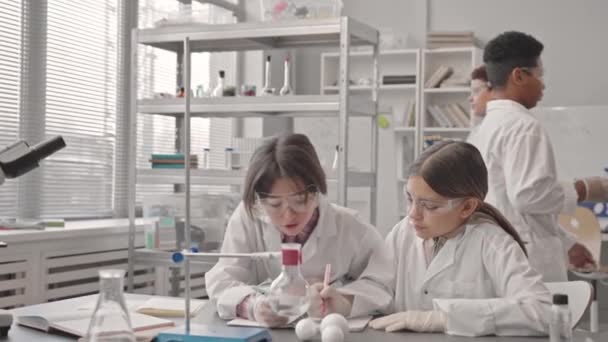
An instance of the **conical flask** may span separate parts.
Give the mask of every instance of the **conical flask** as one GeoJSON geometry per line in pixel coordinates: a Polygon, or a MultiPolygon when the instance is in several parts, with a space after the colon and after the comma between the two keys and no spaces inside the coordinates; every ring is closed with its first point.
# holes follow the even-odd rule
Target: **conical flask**
{"type": "Polygon", "coordinates": [[[123,293],[125,271],[118,269],[99,270],[100,286],[100,291],[98,300],[86,335],[83,340],[87,342],[135,342],[136,340],[131,324],[123,293]]]}
{"type": "Polygon", "coordinates": [[[268,295],[271,307],[275,313],[281,316],[287,317],[289,322],[291,322],[308,311],[310,303],[309,285],[300,272],[301,256],[301,245],[293,243],[284,243],[282,246],[282,272],[271,284],[268,295]]]}

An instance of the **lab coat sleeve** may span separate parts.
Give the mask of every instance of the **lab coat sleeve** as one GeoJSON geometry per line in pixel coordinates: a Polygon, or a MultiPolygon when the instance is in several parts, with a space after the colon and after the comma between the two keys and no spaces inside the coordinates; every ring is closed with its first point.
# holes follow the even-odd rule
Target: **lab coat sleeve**
{"type": "Polygon", "coordinates": [[[372,314],[376,312],[388,312],[393,302],[395,283],[395,273],[397,269],[395,257],[396,249],[399,243],[397,240],[400,223],[387,235],[383,244],[381,238],[379,244],[372,249],[372,253],[366,268],[358,279],[345,286],[340,288],[340,292],[354,296],[353,304],[350,316],[353,317],[372,314]]]}
{"type": "Polygon", "coordinates": [[[374,227],[361,221],[359,223],[365,226],[365,233],[363,237],[359,237],[355,242],[359,244],[349,266],[348,277],[351,279],[358,279],[367,267],[369,264],[370,259],[372,255],[379,253],[385,248],[383,239],[375,227],[374,227]]]}
{"type": "Polygon", "coordinates": [[[486,335],[513,336],[546,335],[548,331],[548,319],[550,315],[550,293],[541,280],[541,276],[530,266],[524,253],[512,238],[500,234],[483,241],[482,254],[486,276],[489,277],[498,298],[480,299],[434,299],[434,309],[443,311],[447,317],[447,325],[446,332],[451,335],[478,336],[486,335]]]}
{"type": "MultiPolygon", "coordinates": [[[[565,198],[563,207],[561,213],[573,216],[576,208],[578,204],[578,194],[574,185],[574,181],[559,181],[564,191],[565,198]]],[[[562,242],[566,253],[568,252],[577,241],[575,236],[571,233],[566,230],[560,225],[558,232],[558,236],[562,242]]]]}
{"type": "MultiPolygon", "coordinates": [[[[206,289],[209,297],[217,302],[217,311],[219,316],[224,319],[232,319],[236,317],[236,307],[247,296],[256,292],[250,284],[256,284],[256,280],[252,270],[253,268],[253,262],[247,259],[228,258],[224,259],[220,259],[214,267],[205,274],[206,289]]],[[[250,237],[250,233],[253,223],[248,217],[242,203],[241,203],[230,218],[226,231],[221,251],[227,253],[244,253],[255,252],[248,242],[254,239],[250,237]]]]}
{"type": "Polygon", "coordinates": [[[561,185],[564,191],[565,198],[561,213],[573,216],[576,208],[578,204],[578,194],[574,185],[574,181],[560,181],[560,185],[561,185]]]}
{"type": "Polygon", "coordinates": [[[557,180],[557,174],[553,151],[548,135],[537,124],[523,130],[526,132],[515,132],[505,139],[505,145],[501,147],[504,151],[504,173],[507,195],[514,208],[521,213],[532,215],[537,214],[550,214],[557,215],[563,210],[565,198],[564,190],[557,180]]]}

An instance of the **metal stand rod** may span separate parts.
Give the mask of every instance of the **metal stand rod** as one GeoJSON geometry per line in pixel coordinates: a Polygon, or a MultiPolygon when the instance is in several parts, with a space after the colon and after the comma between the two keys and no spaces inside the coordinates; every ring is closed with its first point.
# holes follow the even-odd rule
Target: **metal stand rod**
{"type": "MultiPolygon", "coordinates": [[[[191,189],[190,178],[190,124],[190,82],[191,74],[189,36],[184,39],[184,75],[185,101],[186,103],[184,117],[184,144],[183,149],[184,153],[185,175],[185,221],[184,228],[185,244],[184,249],[191,248],[191,236],[190,225],[191,221],[190,204],[191,189]]],[[[184,270],[185,272],[185,292],[186,298],[185,302],[186,324],[186,334],[189,335],[190,331],[190,301],[191,297],[190,270],[190,262],[186,257],[184,270]]]]}

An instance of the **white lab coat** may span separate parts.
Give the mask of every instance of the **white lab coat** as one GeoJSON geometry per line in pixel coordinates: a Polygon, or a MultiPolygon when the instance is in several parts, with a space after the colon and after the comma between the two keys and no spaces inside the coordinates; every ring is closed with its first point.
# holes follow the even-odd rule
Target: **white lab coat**
{"type": "Polygon", "coordinates": [[[547,134],[538,121],[523,105],[510,100],[493,100],[487,104],[487,114],[474,135],[468,140],[479,149],[488,169],[489,190],[485,200],[500,210],[516,229],[525,243],[528,250],[530,262],[543,276],[544,281],[567,281],[567,252],[576,242],[575,238],[559,226],[557,218],[560,212],[571,206],[566,203],[568,199],[577,196],[566,196],[566,190],[573,192],[575,187],[564,188],[558,181],[556,166],[552,145],[547,134]]]}
{"type": "Polygon", "coordinates": [[[550,293],[542,282],[541,277],[529,264],[527,258],[515,240],[486,216],[478,213],[466,225],[460,234],[448,240],[427,267],[423,244],[424,240],[417,236],[407,217],[396,225],[385,240],[386,254],[372,256],[368,267],[358,280],[344,287],[341,291],[355,295],[351,315],[355,316],[379,311],[385,313],[418,310],[422,311],[439,310],[445,313],[447,318],[446,334],[470,336],[492,335],[545,335],[548,330],[548,322],[550,315],[550,293]]]}
{"type": "MultiPolygon", "coordinates": [[[[382,253],[383,245],[382,237],[374,227],[360,219],[355,211],[329,203],[325,198],[321,196],[319,207],[319,220],[315,229],[302,248],[302,258],[301,273],[310,284],[323,281],[325,265],[331,262],[331,282],[337,284],[356,280],[366,267],[371,253],[382,253]]],[[[217,301],[217,309],[219,316],[225,319],[233,319],[236,315],[236,306],[247,296],[255,292],[253,286],[277,277],[281,270],[280,260],[270,261],[254,261],[243,259],[227,259],[222,259],[205,275],[206,287],[209,297],[217,301]]],[[[228,224],[221,252],[248,252],[281,251],[281,235],[275,226],[257,219],[252,220],[241,203],[234,212],[228,224]]]]}

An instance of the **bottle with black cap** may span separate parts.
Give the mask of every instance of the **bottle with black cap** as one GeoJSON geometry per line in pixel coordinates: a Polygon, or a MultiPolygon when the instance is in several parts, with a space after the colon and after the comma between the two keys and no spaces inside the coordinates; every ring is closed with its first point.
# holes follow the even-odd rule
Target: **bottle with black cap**
{"type": "Polygon", "coordinates": [[[215,97],[220,97],[224,96],[225,82],[225,71],[223,70],[219,70],[219,73],[216,87],[214,89],[212,92],[212,96],[215,97]]]}
{"type": "Polygon", "coordinates": [[[572,342],[571,313],[568,304],[568,296],[564,294],[553,294],[553,304],[551,308],[550,332],[550,342],[572,342]]]}

